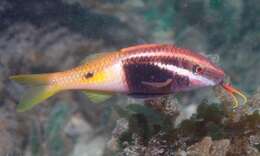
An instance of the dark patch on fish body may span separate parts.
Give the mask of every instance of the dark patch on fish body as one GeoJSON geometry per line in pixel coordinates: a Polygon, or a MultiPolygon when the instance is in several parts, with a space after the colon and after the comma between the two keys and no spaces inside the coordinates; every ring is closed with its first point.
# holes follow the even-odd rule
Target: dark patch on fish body
{"type": "Polygon", "coordinates": [[[127,59],[123,62],[123,68],[125,73],[126,79],[130,94],[137,96],[142,95],[146,96],[155,95],[163,95],[168,94],[174,91],[178,91],[180,88],[184,88],[189,86],[190,82],[188,77],[179,75],[173,71],[160,67],[155,63],[159,63],[163,65],[171,65],[178,66],[176,67],[182,66],[182,62],[176,58],[172,57],[166,57],[164,56],[160,57],[156,56],[158,57],[150,56],[152,57],[139,57],[127,59]],[[160,82],[162,83],[167,82],[169,79],[172,80],[171,83],[167,84],[167,85],[160,88],[156,87],[151,86],[153,85],[149,85],[148,84],[143,82],[156,83],[160,82]]]}
{"type": "Polygon", "coordinates": [[[190,81],[188,77],[179,75],[177,74],[173,74],[172,91],[177,91],[181,89],[183,89],[189,87],[190,83],[190,81]]]}
{"type": "Polygon", "coordinates": [[[90,78],[94,76],[94,73],[92,72],[86,72],[88,73],[84,74],[84,78],[86,79],[90,78]]]}
{"type": "Polygon", "coordinates": [[[161,88],[158,88],[147,85],[142,82],[151,82],[149,83],[156,82],[164,82],[172,78],[172,73],[169,71],[152,64],[139,63],[137,64],[126,64],[124,65],[124,69],[126,77],[126,79],[130,93],[137,94],[142,94],[147,93],[151,94],[160,93],[158,94],[166,93],[170,93],[171,91],[171,84],[168,85],[161,88]]]}

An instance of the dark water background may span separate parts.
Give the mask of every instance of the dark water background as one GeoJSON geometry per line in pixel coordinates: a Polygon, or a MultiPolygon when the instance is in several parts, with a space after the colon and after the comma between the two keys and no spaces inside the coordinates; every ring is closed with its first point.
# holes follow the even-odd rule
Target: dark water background
{"type": "MultiPolygon", "coordinates": [[[[90,102],[81,93],[62,93],[38,106],[34,110],[24,113],[16,113],[15,108],[21,94],[25,91],[23,87],[7,79],[11,75],[22,73],[38,73],[64,70],[78,65],[80,61],[88,55],[96,52],[111,51],[136,44],[149,43],[173,43],[181,47],[189,48],[216,59],[219,65],[224,68],[227,74],[234,85],[244,91],[249,95],[253,95],[258,90],[260,79],[260,6],[259,0],[97,0],[0,0],[0,155],[70,155],[74,156],[82,155],[87,156],[112,155],[114,148],[120,151],[121,147],[116,147],[111,140],[111,134],[119,117],[111,105],[122,105],[133,102],[125,97],[112,98],[105,104],[97,105],[90,102]]],[[[211,101],[218,101],[210,88],[185,94],[180,100],[186,105],[195,104],[205,98],[211,101]]],[[[122,119],[118,121],[125,126],[126,122],[122,119]]],[[[187,112],[194,110],[196,106],[187,112]]]]}

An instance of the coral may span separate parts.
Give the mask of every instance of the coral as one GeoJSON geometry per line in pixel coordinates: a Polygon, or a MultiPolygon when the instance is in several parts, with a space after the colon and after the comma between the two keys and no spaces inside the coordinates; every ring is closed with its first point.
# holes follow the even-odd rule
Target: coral
{"type": "MultiPolygon", "coordinates": [[[[184,153],[189,156],[200,156],[249,155],[247,156],[255,155],[259,155],[260,117],[260,113],[256,111],[250,114],[246,111],[239,112],[227,109],[221,104],[210,104],[206,101],[202,101],[202,102],[197,109],[197,114],[195,114],[189,119],[184,120],[176,127],[174,127],[174,119],[179,115],[173,116],[169,116],[168,111],[164,112],[167,101],[163,98],[152,101],[146,101],[146,105],[151,108],[138,107],[134,109],[131,107],[126,107],[125,112],[131,112],[129,116],[127,116],[129,121],[128,129],[124,129],[124,133],[119,138],[118,142],[122,142],[124,146],[120,146],[119,152],[127,155],[132,152],[136,155],[163,155],[167,156],[172,155],[180,155],[184,153]],[[151,121],[151,113],[159,114],[160,121],[155,122],[154,118],[151,121]],[[237,113],[240,113],[239,117],[236,121],[232,116],[237,113]],[[149,110],[151,109],[156,111],[156,112],[149,110]],[[134,137],[134,139],[128,139],[134,137]]],[[[172,111],[176,113],[176,108],[172,106],[172,111]]],[[[230,105],[231,101],[227,101],[224,103],[230,105]]],[[[250,97],[253,99],[257,97],[250,97]]],[[[223,95],[219,97],[224,97],[223,95]]]]}
{"type": "Polygon", "coordinates": [[[150,138],[150,140],[148,142],[145,152],[145,156],[157,156],[172,155],[174,153],[174,149],[173,146],[170,141],[167,137],[163,132],[159,132],[159,133],[150,138]]]}

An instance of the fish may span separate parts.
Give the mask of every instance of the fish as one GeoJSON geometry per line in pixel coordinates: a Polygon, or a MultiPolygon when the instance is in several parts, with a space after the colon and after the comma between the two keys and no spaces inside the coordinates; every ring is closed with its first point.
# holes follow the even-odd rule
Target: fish
{"type": "Polygon", "coordinates": [[[80,90],[86,93],[90,100],[96,102],[102,102],[115,94],[122,94],[130,96],[134,98],[150,98],[163,96],[179,92],[193,90],[199,88],[221,85],[233,99],[234,103],[234,107],[238,107],[238,101],[235,94],[241,96],[246,104],[247,98],[242,92],[235,88],[230,84],[224,83],[225,74],[223,70],[209,59],[201,54],[185,48],[181,48],[171,44],[155,44],[142,44],[120,49],[116,51],[100,53],[95,55],[92,55],[85,59],[82,64],[69,70],[50,73],[17,75],[11,76],[10,79],[22,84],[30,86],[28,93],[22,98],[17,107],[17,111],[26,111],[59,92],[67,90],[80,90]]]}

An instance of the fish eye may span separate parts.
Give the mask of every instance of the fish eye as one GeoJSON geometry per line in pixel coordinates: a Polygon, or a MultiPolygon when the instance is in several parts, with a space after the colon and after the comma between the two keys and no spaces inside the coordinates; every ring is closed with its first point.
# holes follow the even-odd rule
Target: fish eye
{"type": "Polygon", "coordinates": [[[194,65],[192,70],[193,72],[194,73],[199,74],[203,73],[203,68],[202,67],[198,65],[194,65]]]}

